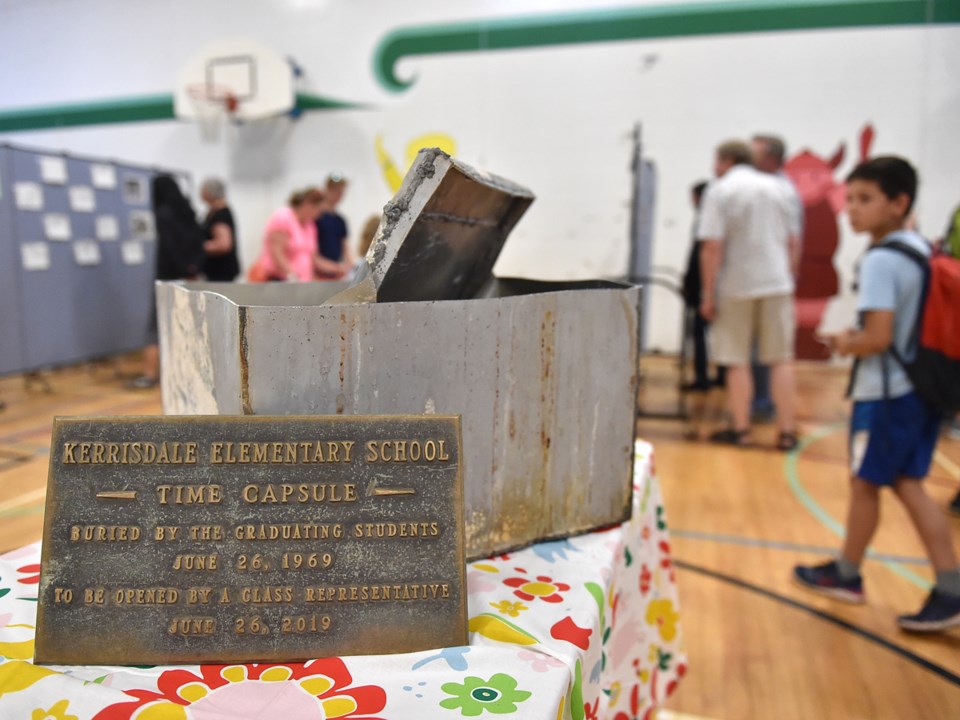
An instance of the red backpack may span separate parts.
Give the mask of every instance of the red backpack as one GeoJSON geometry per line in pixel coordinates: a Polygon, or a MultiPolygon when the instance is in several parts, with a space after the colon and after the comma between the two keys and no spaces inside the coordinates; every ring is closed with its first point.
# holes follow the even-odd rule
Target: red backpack
{"type": "Polygon", "coordinates": [[[872,247],[871,251],[883,248],[890,249],[905,255],[920,267],[924,275],[924,286],[920,308],[908,347],[914,357],[908,363],[892,345],[889,352],[904,368],[919,397],[948,417],[960,412],[960,259],[941,254],[928,258],[907,244],[894,241],[872,247]]]}

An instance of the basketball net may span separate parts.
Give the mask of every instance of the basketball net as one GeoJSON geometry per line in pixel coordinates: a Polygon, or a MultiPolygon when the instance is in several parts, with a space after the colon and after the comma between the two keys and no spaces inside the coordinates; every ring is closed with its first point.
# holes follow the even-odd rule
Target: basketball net
{"type": "Polygon", "coordinates": [[[214,143],[219,140],[224,121],[234,117],[239,106],[239,102],[235,94],[228,88],[217,85],[210,85],[206,83],[199,83],[188,86],[187,92],[193,104],[196,122],[200,128],[201,138],[205,143],[214,143]]]}

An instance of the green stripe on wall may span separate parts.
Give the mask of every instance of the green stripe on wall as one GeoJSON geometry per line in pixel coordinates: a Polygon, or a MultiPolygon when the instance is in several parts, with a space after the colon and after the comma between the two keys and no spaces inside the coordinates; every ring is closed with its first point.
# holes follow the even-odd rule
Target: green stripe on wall
{"type": "Polygon", "coordinates": [[[380,83],[389,90],[402,91],[414,82],[398,79],[394,66],[404,57],[445,53],[468,52],[642,39],[799,30],[951,23],[960,23],[960,0],[866,0],[787,2],[760,0],[744,2],[726,2],[645,6],[560,14],[484,20],[461,23],[404,28],[391,32],[381,40],[375,53],[374,70],[380,83]]]}
{"type": "Polygon", "coordinates": [[[52,106],[46,106],[0,111],[0,132],[7,132],[118,123],[164,120],[174,119],[173,95],[158,95],[132,98],[52,106]]]}
{"type": "MultiPolygon", "coordinates": [[[[162,121],[175,119],[173,94],[88,102],[66,105],[46,106],[0,111],[0,132],[7,132],[146,121],[162,121]]],[[[342,109],[364,107],[359,104],[302,93],[296,95],[296,107],[303,111],[342,109]]]]}
{"type": "Polygon", "coordinates": [[[351,109],[362,109],[368,107],[366,104],[336,100],[320,96],[298,93],[296,96],[296,108],[303,111],[318,110],[351,109]]]}
{"type": "MultiPolygon", "coordinates": [[[[797,30],[960,23],[960,0],[864,0],[788,2],[757,0],[753,1],[643,6],[573,13],[497,19],[399,29],[386,35],[377,47],[373,67],[382,86],[396,92],[407,88],[414,82],[400,80],[394,73],[397,61],[409,56],[643,39],[797,30]]],[[[0,111],[0,133],[91,125],[166,120],[174,119],[173,95],[158,95],[0,111]]],[[[296,107],[303,111],[363,108],[367,105],[298,93],[296,107]]]]}

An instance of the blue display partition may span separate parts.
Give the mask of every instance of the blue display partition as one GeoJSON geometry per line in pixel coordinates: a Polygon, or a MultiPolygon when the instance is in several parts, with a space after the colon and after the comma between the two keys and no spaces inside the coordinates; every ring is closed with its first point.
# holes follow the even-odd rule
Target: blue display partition
{"type": "MultiPolygon", "coordinates": [[[[159,169],[4,145],[0,149],[0,363],[0,374],[34,370],[105,357],[143,347],[147,342],[152,300],[156,240],[150,193],[151,181],[159,169]]],[[[190,179],[184,172],[172,172],[189,191],[190,179]]]]}

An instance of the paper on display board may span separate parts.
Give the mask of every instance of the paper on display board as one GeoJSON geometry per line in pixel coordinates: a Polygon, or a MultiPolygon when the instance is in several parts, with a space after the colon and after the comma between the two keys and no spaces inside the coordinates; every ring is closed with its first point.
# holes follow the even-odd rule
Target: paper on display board
{"type": "Polygon", "coordinates": [[[60,213],[51,213],[44,215],[43,221],[46,238],[51,241],[69,241],[72,236],[72,231],[70,219],[68,215],[60,213]]]}
{"type": "Polygon", "coordinates": [[[116,216],[112,215],[101,215],[96,218],[95,224],[96,226],[96,236],[98,240],[105,241],[115,241],[119,239],[119,224],[116,216]]]}
{"type": "Polygon", "coordinates": [[[21,244],[21,258],[22,266],[25,271],[42,271],[50,268],[50,258],[49,247],[47,243],[43,241],[27,242],[21,244]]]}
{"type": "Polygon", "coordinates": [[[45,183],[62,185],[66,183],[68,179],[66,159],[62,157],[52,156],[40,156],[38,159],[41,178],[45,183]]]}
{"type": "Polygon", "coordinates": [[[148,203],[148,187],[146,175],[128,174],[123,177],[122,186],[123,199],[127,204],[142,205],[148,203]]]}
{"type": "Polygon", "coordinates": [[[155,239],[154,218],[152,212],[144,210],[131,210],[129,217],[129,228],[131,236],[137,239],[151,241],[155,239]]]}
{"type": "Polygon", "coordinates": [[[141,265],[145,263],[146,255],[142,243],[137,240],[124,241],[121,245],[121,252],[122,260],[125,265],[141,265]]]}
{"type": "Polygon", "coordinates": [[[108,190],[117,188],[117,177],[115,168],[112,165],[100,163],[95,163],[90,166],[91,178],[91,182],[94,188],[108,190]]]}
{"type": "Polygon", "coordinates": [[[79,240],[73,243],[73,252],[76,263],[81,266],[93,266],[101,264],[101,256],[99,244],[94,240],[85,239],[79,240]]]}
{"type": "Polygon", "coordinates": [[[43,209],[44,203],[42,186],[34,182],[18,182],[14,184],[14,194],[16,207],[21,210],[39,211],[43,209]]]}
{"type": "Polygon", "coordinates": [[[93,212],[96,208],[96,202],[93,188],[89,186],[71,186],[68,191],[70,208],[75,212],[93,212]]]}

